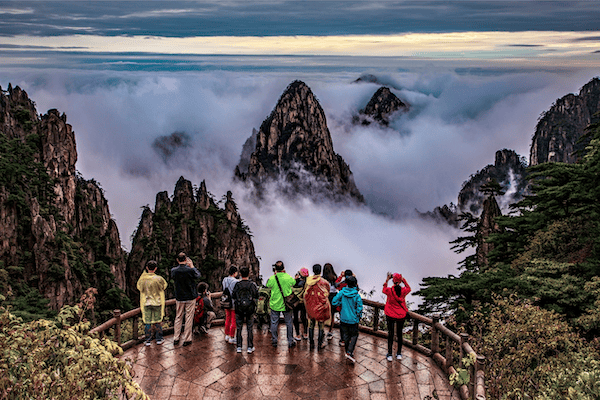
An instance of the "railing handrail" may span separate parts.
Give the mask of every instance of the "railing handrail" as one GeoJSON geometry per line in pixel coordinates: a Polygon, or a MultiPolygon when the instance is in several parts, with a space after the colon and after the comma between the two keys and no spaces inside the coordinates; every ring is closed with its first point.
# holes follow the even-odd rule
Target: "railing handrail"
{"type": "MultiPolygon", "coordinates": [[[[468,334],[463,333],[459,335],[449,329],[439,322],[439,317],[430,318],[408,310],[408,317],[414,321],[412,335],[412,342],[403,338],[403,344],[417,351],[434,359],[443,370],[449,375],[456,372],[453,361],[451,341],[458,344],[460,354],[458,367],[463,368],[462,359],[465,354],[471,354],[475,356],[476,364],[470,367],[471,377],[469,386],[463,385],[458,389],[462,400],[472,399],[479,400],[485,400],[485,382],[484,369],[485,357],[477,354],[468,342],[468,334]],[[431,327],[431,349],[418,344],[419,328],[419,322],[431,327]],[[446,336],[446,351],[444,356],[440,352],[440,345],[439,334],[446,336]]],[[[90,334],[96,333],[103,335],[105,331],[115,326],[115,334],[117,343],[124,349],[131,347],[139,343],[137,328],[138,319],[142,308],[136,308],[121,314],[119,309],[114,311],[114,317],[100,325],[90,330],[90,334]],[[129,319],[133,319],[133,339],[121,345],[120,330],[120,323],[129,319]]],[[[379,312],[384,310],[385,304],[368,299],[363,299],[363,304],[374,308],[374,314],[373,328],[360,324],[359,329],[364,332],[378,336],[387,337],[387,332],[379,330],[379,312]]],[[[211,299],[216,299],[219,304],[222,292],[210,293],[211,299]]],[[[167,299],[164,306],[172,306],[176,304],[176,299],[167,299]]]]}

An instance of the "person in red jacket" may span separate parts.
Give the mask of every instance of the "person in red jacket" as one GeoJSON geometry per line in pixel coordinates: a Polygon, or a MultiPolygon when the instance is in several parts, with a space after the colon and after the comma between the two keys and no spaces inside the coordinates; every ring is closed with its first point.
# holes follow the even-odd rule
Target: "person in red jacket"
{"type": "Polygon", "coordinates": [[[393,361],[392,353],[394,338],[394,330],[396,327],[398,345],[396,358],[401,361],[402,357],[401,353],[402,345],[402,332],[404,324],[408,311],[405,298],[411,290],[411,288],[401,274],[397,273],[392,274],[388,273],[387,278],[383,285],[383,292],[387,297],[386,303],[384,308],[384,312],[386,316],[388,329],[388,346],[387,361],[393,361]],[[388,288],[388,283],[391,278],[393,281],[393,286],[388,288]]]}

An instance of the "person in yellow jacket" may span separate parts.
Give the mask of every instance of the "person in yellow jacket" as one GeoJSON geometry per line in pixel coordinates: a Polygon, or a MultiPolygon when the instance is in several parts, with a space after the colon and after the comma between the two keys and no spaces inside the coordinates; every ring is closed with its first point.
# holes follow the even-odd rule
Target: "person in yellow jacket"
{"type": "Polygon", "coordinates": [[[140,306],[142,313],[142,318],[145,325],[145,334],[146,340],[145,345],[150,346],[152,339],[152,334],[151,329],[153,324],[156,331],[156,344],[161,346],[164,342],[162,328],[161,324],[165,314],[165,290],[167,287],[167,283],[164,278],[156,274],[158,265],[156,261],[151,260],[146,263],[146,269],[142,274],[137,283],[137,288],[140,293],[140,306]]]}

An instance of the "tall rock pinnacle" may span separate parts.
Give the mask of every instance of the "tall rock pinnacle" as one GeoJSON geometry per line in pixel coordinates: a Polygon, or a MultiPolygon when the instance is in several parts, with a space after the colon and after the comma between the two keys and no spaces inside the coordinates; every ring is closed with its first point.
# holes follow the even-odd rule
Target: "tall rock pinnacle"
{"type": "Polygon", "coordinates": [[[325,113],[309,87],[304,82],[294,81],[288,86],[270,115],[262,124],[256,136],[256,145],[248,160],[243,156],[235,171],[235,176],[239,179],[253,185],[257,196],[262,197],[265,191],[273,185],[277,191],[289,197],[306,196],[316,201],[327,200],[342,202],[364,203],[364,199],[355,185],[350,169],[341,156],[334,152],[332,140],[326,121],[325,113]]]}

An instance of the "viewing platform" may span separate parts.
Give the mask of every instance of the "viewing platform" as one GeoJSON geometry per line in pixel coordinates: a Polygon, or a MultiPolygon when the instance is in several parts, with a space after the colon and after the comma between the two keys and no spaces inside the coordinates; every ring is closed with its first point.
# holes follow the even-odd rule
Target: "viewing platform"
{"type": "Polygon", "coordinates": [[[248,354],[244,328],[243,334],[244,338],[243,353],[236,353],[236,346],[225,342],[223,326],[213,326],[207,334],[195,335],[191,346],[174,345],[172,335],[166,337],[163,345],[146,346],[142,343],[128,349],[122,357],[133,360],[135,379],[152,400],[214,399],[333,399],[460,400],[459,391],[450,385],[446,373],[438,367],[433,359],[406,346],[402,347],[403,360],[386,361],[387,339],[366,333],[360,333],[355,352],[356,363],[352,364],[345,358],[343,346],[339,346],[339,329],[333,329],[334,337],[322,350],[309,349],[308,340],[303,340],[289,351],[287,342],[285,324],[279,324],[279,347],[272,347],[270,331],[255,331],[254,337],[255,353],[248,354]]]}

